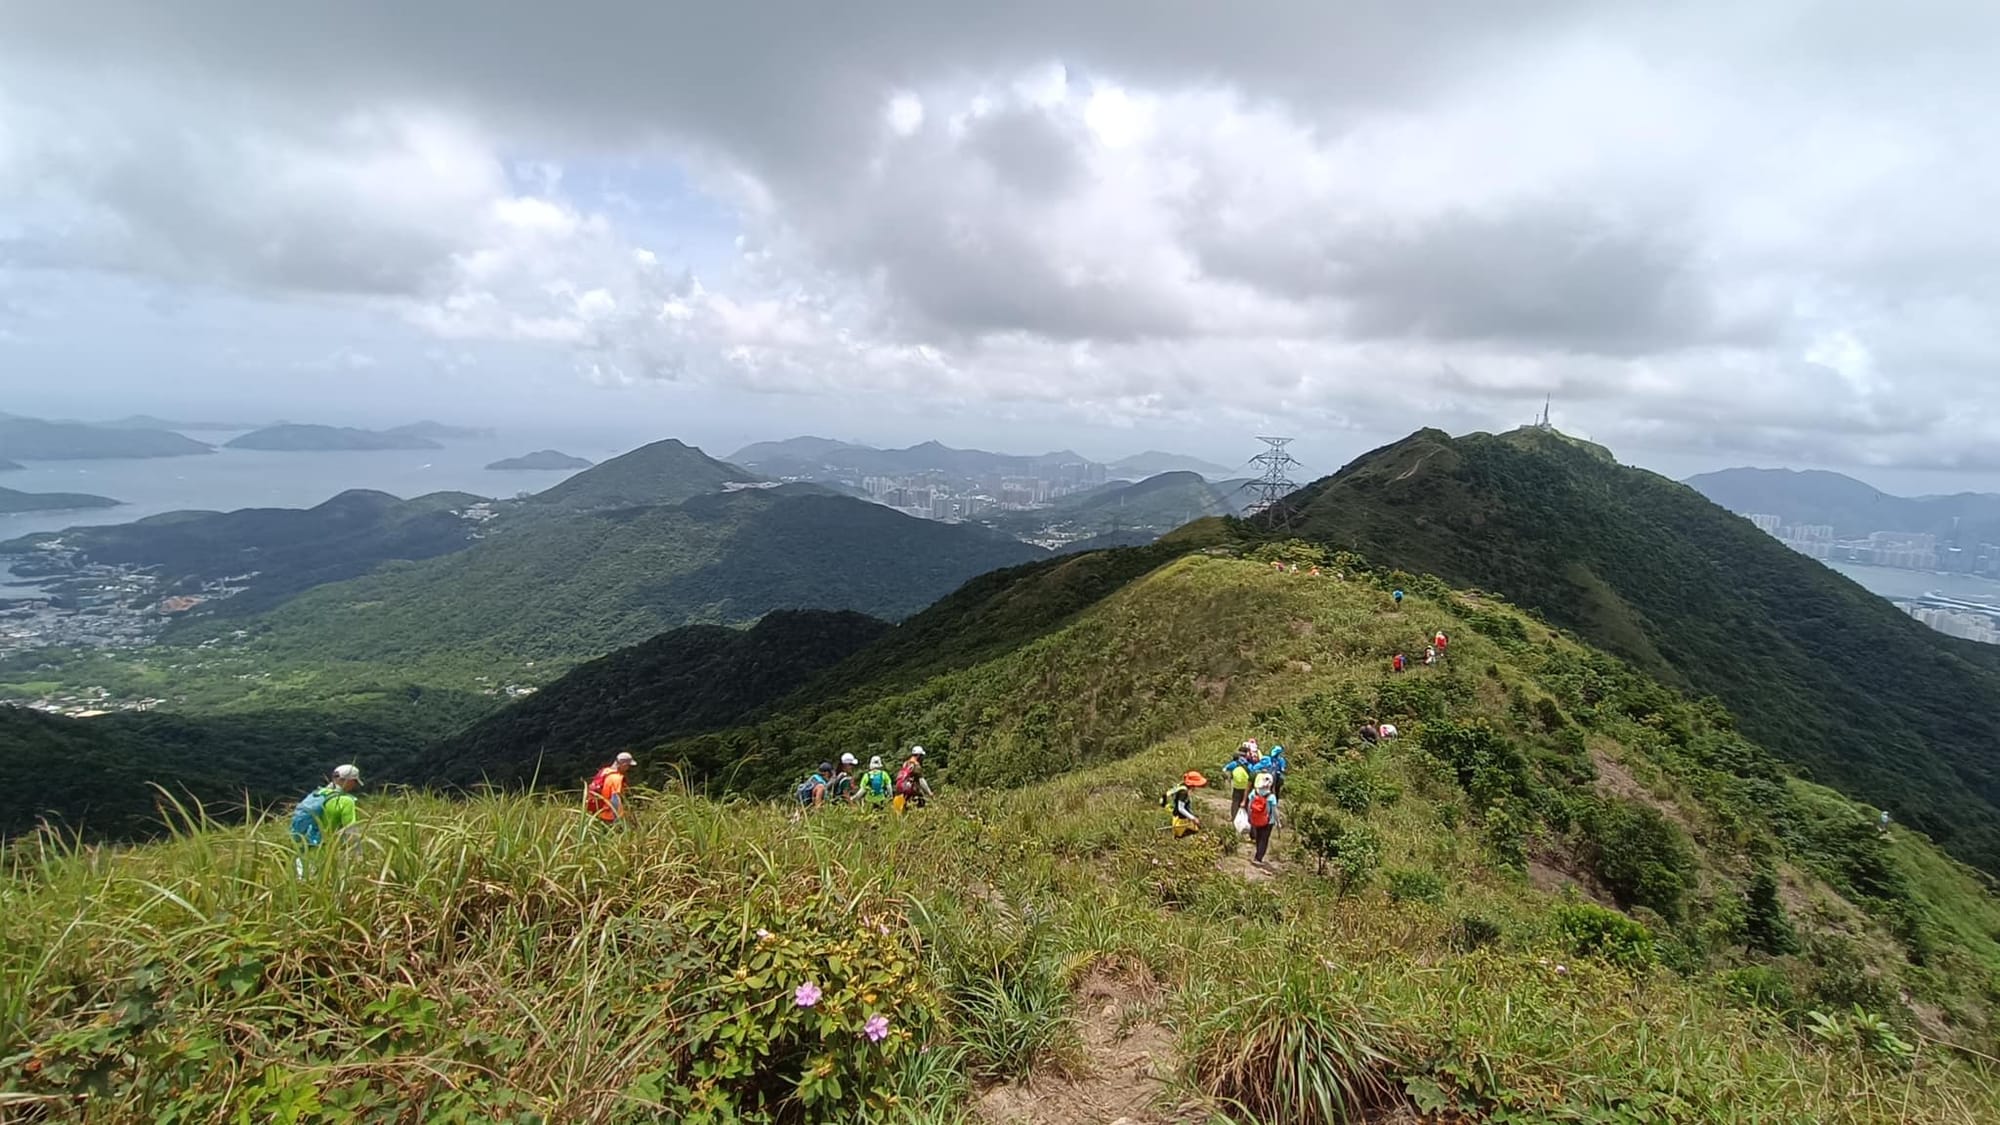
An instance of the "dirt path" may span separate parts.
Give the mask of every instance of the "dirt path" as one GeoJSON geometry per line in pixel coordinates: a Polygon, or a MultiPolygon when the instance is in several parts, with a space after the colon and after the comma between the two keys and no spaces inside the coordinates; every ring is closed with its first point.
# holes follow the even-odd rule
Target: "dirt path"
{"type": "Polygon", "coordinates": [[[1043,1076],[995,1087],[981,1095],[976,1104],[977,1119],[990,1125],[1170,1125],[1183,1119],[1159,1107],[1180,1064],[1173,1034],[1152,1018],[1159,991],[1150,981],[1125,979],[1098,968],[1087,977],[1077,993],[1079,1031],[1084,1051],[1084,1073],[1073,1076],[1043,1076]]]}

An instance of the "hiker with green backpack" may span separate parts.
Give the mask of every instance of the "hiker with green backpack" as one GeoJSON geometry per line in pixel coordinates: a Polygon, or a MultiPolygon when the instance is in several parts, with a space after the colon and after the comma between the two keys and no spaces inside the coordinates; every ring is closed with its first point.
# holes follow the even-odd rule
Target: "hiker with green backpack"
{"type": "Polygon", "coordinates": [[[314,790],[299,801],[291,816],[290,831],[298,853],[295,857],[295,874],[302,878],[305,872],[307,858],[315,854],[329,840],[338,836],[358,840],[358,808],[353,792],[362,783],[358,767],[352,764],[341,764],[332,771],[330,782],[314,790]]]}

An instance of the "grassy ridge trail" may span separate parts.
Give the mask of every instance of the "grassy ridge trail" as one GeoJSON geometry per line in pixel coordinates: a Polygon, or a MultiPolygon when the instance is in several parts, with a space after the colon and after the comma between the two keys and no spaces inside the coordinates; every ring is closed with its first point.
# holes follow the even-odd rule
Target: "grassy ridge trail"
{"type": "Polygon", "coordinates": [[[690,794],[662,775],[635,796],[630,831],[599,832],[567,796],[367,797],[364,844],[295,880],[282,824],[193,824],[157,846],[76,850],[34,837],[9,846],[0,897],[0,1117],[34,1121],[1113,1121],[1335,1122],[1427,1114],[1513,1121],[1967,1123],[2000,1120],[1991,1011],[2000,970],[2000,913],[1975,878],[1912,834],[1875,832],[1867,810],[1781,773],[1710,704],[1690,702],[1496,602],[1327,560],[1323,577],[1272,571],[1268,558],[1192,557],[1170,563],[1022,646],[913,686],[870,719],[895,737],[946,728],[939,801],[904,819],[690,794]],[[1187,841],[1170,838],[1158,795],[1187,768],[1210,774],[1249,733],[1292,752],[1275,876],[1252,883],[1224,869],[1243,849],[1218,815],[1187,841]],[[1174,707],[1130,752],[1092,754],[1091,714],[1141,712],[1149,693],[1174,707]],[[1453,636],[1447,666],[1391,676],[1387,654],[1440,626],[1453,636]],[[1367,747],[1352,732],[1369,715],[1396,721],[1403,738],[1367,747]],[[1033,755],[1014,717],[1037,705],[1048,737],[1033,755]],[[1412,591],[1399,613],[1383,591],[1390,582],[1412,591]],[[1084,663],[1093,646],[1126,662],[1084,663]],[[1199,686],[1229,664],[1225,688],[1199,686]]]}

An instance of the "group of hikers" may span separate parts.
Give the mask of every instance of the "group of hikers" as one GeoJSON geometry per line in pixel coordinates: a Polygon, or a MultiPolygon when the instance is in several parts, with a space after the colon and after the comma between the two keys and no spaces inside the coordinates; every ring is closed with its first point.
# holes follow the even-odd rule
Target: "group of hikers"
{"type": "MultiPolygon", "coordinates": [[[[934,793],[923,773],[924,747],[915,745],[892,776],[880,756],[872,757],[865,772],[860,770],[858,760],[851,752],[840,755],[838,762],[825,761],[794,791],[797,802],[806,809],[845,804],[872,809],[892,808],[897,813],[926,804],[934,793]]],[[[329,781],[301,798],[291,814],[290,829],[297,851],[294,870],[303,877],[308,858],[333,839],[357,837],[358,806],[354,794],[362,781],[356,765],[344,764],[333,769],[329,781]]],[[[628,810],[625,798],[628,775],[637,764],[630,752],[620,752],[587,781],[584,792],[584,811],[595,823],[615,827],[627,822],[628,810]]]]}
{"type": "Polygon", "coordinates": [[[867,770],[857,774],[859,760],[851,753],[841,753],[838,762],[822,761],[811,775],[794,789],[795,801],[804,809],[822,808],[831,805],[854,805],[875,810],[887,807],[900,814],[910,807],[921,807],[934,795],[928,780],[923,776],[924,747],[914,745],[892,778],[881,756],[871,756],[867,770]]]}
{"type": "MultiPolygon", "coordinates": [[[[1423,660],[1424,666],[1433,666],[1443,659],[1450,640],[1441,628],[1427,641],[1423,660]]],[[[1391,659],[1391,668],[1394,673],[1401,673],[1410,666],[1411,660],[1405,653],[1398,650],[1391,659]]]]}
{"type": "MultiPolygon", "coordinates": [[[[1289,764],[1283,746],[1275,744],[1265,752],[1254,738],[1242,742],[1234,756],[1221,767],[1220,775],[1226,778],[1231,790],[1230,819],[1235,830],[1248,836],[1254,845],[1253,864],[1264,868],[1272,832],[1278,824],[1279,801],[1289,764]]],[[[1200,832],[1201,824],[1193,806],[1192,790],[1209,786],[1205,774],[1190,770],[1162,798],[1162,806],[1169,810],[1171,831],[1176,839],[1200,832]]]]}

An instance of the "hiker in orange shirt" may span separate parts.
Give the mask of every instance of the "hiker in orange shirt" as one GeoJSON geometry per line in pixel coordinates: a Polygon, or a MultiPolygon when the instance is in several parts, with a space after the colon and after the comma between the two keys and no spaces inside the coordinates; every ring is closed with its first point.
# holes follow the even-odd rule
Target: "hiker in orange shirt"
{"type": "Polygon", "coordinates": [[[585,811],[605,825],[615,825],[625,820],[626,814],[623,798],[627,773],[636,764],[633,755],[621,751],[611,764],[600,769],[586,786],[585,811]]]}

